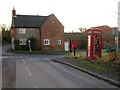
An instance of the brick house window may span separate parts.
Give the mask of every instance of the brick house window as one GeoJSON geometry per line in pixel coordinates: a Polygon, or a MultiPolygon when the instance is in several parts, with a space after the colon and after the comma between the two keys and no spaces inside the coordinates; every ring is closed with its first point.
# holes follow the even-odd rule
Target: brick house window
{"type": "Polygon", "coordinates": [[[50,45],[50,40],[48,39],[44,39],[44,45],[50,45]]]}
{"type": "Polygon", "coordinates": [[[61,40],[58,40],[57,43],[59,45],[61,45],[61,40]]]}
{"type": "Polygon", "coordinates": [[[19,28],[19,33],[21,34],[25,34],[26,33],[26,29],[24,28],[19,28]]]}
{"type": "Polygon", "coordinates": [[[19,39],[19,45],[26,45],[26,39],[19,39]]]}

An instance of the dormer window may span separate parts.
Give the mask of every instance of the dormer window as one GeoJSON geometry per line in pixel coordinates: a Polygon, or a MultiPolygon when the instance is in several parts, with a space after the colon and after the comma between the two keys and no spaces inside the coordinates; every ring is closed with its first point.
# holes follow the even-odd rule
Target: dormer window
{"type": "Polygon", "coordinates": [[[26,33],[26,29],[24,28],[19,28],[19,33],[21,34],[25,34],[26,33]]]}

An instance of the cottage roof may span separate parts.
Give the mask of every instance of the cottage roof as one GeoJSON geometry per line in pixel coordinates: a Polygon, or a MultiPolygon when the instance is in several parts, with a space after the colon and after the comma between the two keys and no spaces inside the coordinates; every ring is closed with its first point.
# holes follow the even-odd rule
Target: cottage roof
{"type": "Polygon", "coordinates": [[[40,28],[40,25],[41,27],[43,23],[44,23],[48,16],[41,16],[35,15],[37,16],[33,15],[15,15],[17,16],[13,16],[13,19],[14,27],[19,28],[40,28]]]}

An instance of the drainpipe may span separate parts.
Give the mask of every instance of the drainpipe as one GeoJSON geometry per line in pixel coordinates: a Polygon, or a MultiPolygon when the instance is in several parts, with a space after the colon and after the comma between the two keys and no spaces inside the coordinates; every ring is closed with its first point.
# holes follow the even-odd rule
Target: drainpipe
{"type": "Polygon", "coordinates": [[[71,42],[72,38],[69,38],[69,43],[70,53],[72,53],[72,40],[71,42]]]}
{"type": "Polygon", "coordinates": [[[40,40],[39,44],[40,42],[40,51],[42,48],[41,44],[42,46],[41,41],[41,27],[39,28],[40,38],[39,36],[40,40]]]}

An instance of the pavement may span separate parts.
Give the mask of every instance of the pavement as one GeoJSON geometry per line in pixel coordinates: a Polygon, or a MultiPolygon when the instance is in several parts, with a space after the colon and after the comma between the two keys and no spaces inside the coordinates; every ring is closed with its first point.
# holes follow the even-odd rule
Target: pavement
{"type": "Polygon", "coordinates": [[[16,75],[16,59],[15,58],[11,58],[8,56],[4,57],[1,59],[3,60],[2,63],[2,88],[14,88],[15,85],[15,81],[16,77],[15,79],[16,75]]]}
{"type": "Polygon", "coordinates": [[[13,54],[11,53],[7,53],[7,51],[10,47],[10,45],[3,45],[1,49],[2,53],[1,56],[2,64],[1,62],[2,66],[2,70],[1,68],[2,76],[1,74],[2,80],[1,78],[2,83],[1,84],[1,88],[13,88],[15,85],[15,76],[16,62],[15,58],[11,58],[13,54]]]}
{"type": "Polygon", "coordinates": [[[78,67],[74,65],[70,64],[68,59],[60,58],[54,58],[50,60],[54,60],[52,61],[63,64],[69,66],[78,70],[84,72],[97,78],[105,81],[120,88],[120,82],[113,80],[109,78],[105,77],[101,75],[99,75],[95,73],[82,68],[78,67]]]}

